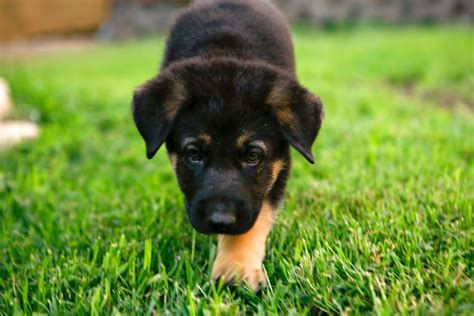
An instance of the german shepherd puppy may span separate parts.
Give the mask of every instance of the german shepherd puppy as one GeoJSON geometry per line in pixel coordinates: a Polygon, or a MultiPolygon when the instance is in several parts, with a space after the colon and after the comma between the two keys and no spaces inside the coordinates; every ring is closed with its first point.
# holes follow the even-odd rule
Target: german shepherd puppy
{"type": "Polygon", "coordinates": [[[310,162],[314,163],[311,148],[321,126],[323,112],[321,100],[299,84],[296,78],[293,46],[288,26],[282,15],[268,0],[218,0],[214,1],[196,1],[179,14],[170,32],[160,73],[135,90],[133,98],[133,116],[138,130],[145,141],[147,156],[150,160],[165,142],[171,163],[176,173],[180,188],[184,194],[187,214],[193,227],[203,234],[218,234],[218,253],[211,272],[214,279],[223,278],[225,282],[243,281],[255,291],[267,283],[261,264],[265,254],[265,243],[275,217],[275,212],[282,198],[290,169],[290,144],[310,162]]]}

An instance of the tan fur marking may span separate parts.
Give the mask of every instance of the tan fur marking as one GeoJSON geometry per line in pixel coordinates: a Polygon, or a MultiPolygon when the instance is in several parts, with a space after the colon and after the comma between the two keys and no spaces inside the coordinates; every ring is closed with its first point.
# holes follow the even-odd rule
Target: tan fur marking
{"type": "Polygon", "coordinates": [[[212,140],[210,135],[205,133],[200,133],[198,137],[199,139],[203,141],[207,144],[210,144],[212,140]]]}
{"type": "Polygon", "coordinates": [[[164,104],[164,111],[167,119],[170,120],[174,119],[181,105],[187,97],[187,91],[185,87],[184,83],[180,82],[181,81],[176,81],[173,86],[170,94],[164,104]]]}
{"type": "Polygon", "coordinates": [[[272,182],[270,188],[273,187],[274,184],[277,179],[278,176],[283,168],[284,168],[285,164],[283,160],[277,160],[273,162],[272,167],[272,182]]]}
{"type": "Polygon", "coordinates": [[[261,286],[266,284],[266,278],[262,268],[262,264],[265,254],[265,242],[273,224],[274,216],[274,211],[271,205],[266,201],[264,201],[258,218],[253,227],[247,232],[241,235],[218,235],[218,251],[216,259],[213,265],[212,274],[214,279],[222,278],[227,282],[234,280],[239,280],[245,282],[251,289],[256,290],[261,286]]]}
{"type": "Polygon", "coordinates": [[[277,83],[271,91],[266,101],[273,107],[276,115],[278,119],[283,125],[290,126],[295,126],[296,120],[292,111],[291,110],[291,103],[290,96],[291,94],[287,87],[282,86],[277,83]]]}
{"type": "Polygon", "coordinates": [[[245,133],[241,134],[237,139],[236,142],[236,146],[240,148],[244,147],[245,143],[249,138],[249,135],[245,133]]]}
{"type": "Polygon", "coordinates": [[[176,170],[177,164],[177,155],[173,153],[168,153],[168,157],[172,166],[174,170],[176,170]]]}

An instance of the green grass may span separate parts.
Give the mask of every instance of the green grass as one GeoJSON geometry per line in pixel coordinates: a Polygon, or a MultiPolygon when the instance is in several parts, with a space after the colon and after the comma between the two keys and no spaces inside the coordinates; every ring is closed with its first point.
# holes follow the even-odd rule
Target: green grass
{"type": "Polygon", "coordinates": [[[474,186],[474,32],[466,27],[401,28],[362,27],[352,30],[319,31],[305,27],[295,28],[299,78],[305,85],[322,97],[327,117],[314,148],[316,165],[309,165],[296,152],[286,198],[268,242],[265,267],[271,286],[257,295],[243,288],[232,291],[212,285],[209,272],[216,249],[216,238],[195,233],[187,221],[180,192],[164,151],[151,161],[145,159],[145,149],[130,117],[130,97],[132,89],[156,72],[163,47],[163,37],[120,44],[111,44],[65,55],[0,61],[0,75],[8,78],[17,107],[12,117],[32,118],[42,126],[40,139],[0,152],[0,313],[95,314],[231,314],[238,313],[299,314],[338,313],[361,314],[471,314],[474,310],[474,237],[473,214],[474,186]]]}

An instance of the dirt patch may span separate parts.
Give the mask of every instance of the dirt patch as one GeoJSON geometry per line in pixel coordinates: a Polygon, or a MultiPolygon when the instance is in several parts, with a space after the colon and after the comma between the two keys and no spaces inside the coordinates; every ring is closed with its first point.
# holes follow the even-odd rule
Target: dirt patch
{"type": "Polygon", "coordinates": [[[459,104],[463,104],[467,106],[471,111],[474,111],[474,98],[470,98],[469,96],[458,93],[454,91],[442,90],[429,90],[422,93],[422,98],[430,101],[435,102],[444,107],[450,109],[459,104]]]}
{"type": "MultiPolygon", "coordinates": [[[[399,83],[388,82],[384,84],[390,87],[389,88],[405,95],[433,103],[447,110],[454,110],[459,105],[464,105],[472,111],[474,112],[474,95],[467,95],[466,92],[454,89],[447,89],[442,88],[438,89],[424,89],[420,87],[414,82],[405,82],[401,84],[399,83]]],[[[474,87],[470,90],[474,91],[474,87]]]]}

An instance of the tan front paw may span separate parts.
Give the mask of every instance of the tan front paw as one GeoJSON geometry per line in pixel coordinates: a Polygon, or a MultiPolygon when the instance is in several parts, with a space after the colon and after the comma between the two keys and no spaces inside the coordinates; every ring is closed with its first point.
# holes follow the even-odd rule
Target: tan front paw
{"type": "Polygon", "coordinates": [[[245,283],[250,288],[255,291],[257,291],[267,285],[265,274],[260,264],[256,264],[253,262],[248,262],[236,260],[228,260],[217,258],[213,265],[212,274],[213,279],[216,280],[222,279],[227,284],[239,283],[240,282],[245,283]]]}

